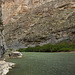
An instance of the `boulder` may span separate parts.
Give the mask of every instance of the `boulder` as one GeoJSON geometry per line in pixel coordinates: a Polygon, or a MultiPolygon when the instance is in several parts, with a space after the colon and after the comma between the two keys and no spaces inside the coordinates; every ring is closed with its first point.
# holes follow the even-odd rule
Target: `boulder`
{"type": "Polygon", "coordinates": [[[10,71],[8,70],[12,69],[13,66],[14,68],[15,63],[11,63],[3,61],[0,61],[0,75],[5,75],[10,71]]]}
{"type": "Polygon", "coordinates": [[[9,55],[10,58],[22,58],[22,53],[21,53],[17,51],[13,52],[13,50],[9,55]]]}

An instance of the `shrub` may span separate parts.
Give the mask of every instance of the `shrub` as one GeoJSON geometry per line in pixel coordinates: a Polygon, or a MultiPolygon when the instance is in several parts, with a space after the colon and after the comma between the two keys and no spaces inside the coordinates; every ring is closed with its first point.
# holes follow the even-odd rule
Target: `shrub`
{"type": "Polygon", "coordinates": [[[74,49],[68,48],[61,48],[60,51],[65,52],[69,52],[74,49]]]}
{"type": "Polygon", "coordinates": [[[26,48],[21,48],[17,51],[24,52],[25,52],[26,48]]]}
{"type": "Polygon", "coordinates": [[[8,49],[11,51],[13,51],[13,48],[8,49]]]}
{"type": "Polygon", "coordinates": [[[70,51],[74,51],[75,49],[75,44],[71,43],[58,43],[54,45],[50,44],[48,44],[41,46],[38,45],[34,47],[22,48],[17,51],[24,52],[59,52],[64,51],[65,52],[70,51]]]}

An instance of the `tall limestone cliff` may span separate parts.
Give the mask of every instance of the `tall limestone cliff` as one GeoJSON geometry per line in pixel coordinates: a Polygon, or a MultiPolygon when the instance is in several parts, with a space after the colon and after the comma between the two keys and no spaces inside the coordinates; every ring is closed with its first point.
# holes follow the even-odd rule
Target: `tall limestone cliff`
{"type": "Polygon", "coordinates": [[[6,44],[5,45],[4,34],[4,28],[2,20],[2,16],[1,3],[2,3],[1,0],[0,1],[0,59],[3,59],[4,57],[6,44]]]}
{"type": "Polygon", "coordinates": [[[9,2],[10,1],[3,3],[2,8],[3,10],[4,20],[5,25],[6,23],[5,28],[5,37],[7,45],[10,48],[21,48],[29,46],[41,45],[45,44],[50,43],[54,44],[63,40],[65,40],[69,42],[70,41],[74,43],[75,43],[75,1],[73,0],[12,0],[9,2]],[[10,11],[4,12],[5,11],[7,10],[11,10],[10,11]],[[8,13],[8,15],[5,15],[6,14],[8,13]],[[8,2],[9,6],[7,4],[8,2]],[[6,6],[6,10],[5,8],[6,6]]]}

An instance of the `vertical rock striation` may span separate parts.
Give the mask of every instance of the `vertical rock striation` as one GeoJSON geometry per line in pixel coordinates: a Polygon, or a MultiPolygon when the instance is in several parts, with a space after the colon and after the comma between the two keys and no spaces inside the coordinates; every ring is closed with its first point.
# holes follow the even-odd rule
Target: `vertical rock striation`
{"type": "Polygon", "coordinates": [[[4,35],[4,28],[2,20],[2,14],[1,5],[2,1],[0,0],[0,59],[4,59],[5,50],[5,46],[4,35]]]}
{"type": "Polygon", "coordinates": [[[1,0],[0,1],[0,75],[5,75],[10,71],[8,70],[12,68],[12,66],[16,65],[13,63],[11,63],[3,61],[5,52],[6,52],[6,44],[4,38],[4,28],[2,20],[2,16],[1,3],[2,3],[1,0]]]}

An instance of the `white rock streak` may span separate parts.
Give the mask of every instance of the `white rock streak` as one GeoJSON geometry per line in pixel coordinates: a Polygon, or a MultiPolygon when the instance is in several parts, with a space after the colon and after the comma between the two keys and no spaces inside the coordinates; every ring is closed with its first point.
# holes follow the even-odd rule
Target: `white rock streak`
{"type": "Polygon", "coordinates": [[[10,71],[8,70],[13,69],[11,68],[15,66],[14,65],[16,64],[3,61],[0,61],[0,75],[5,75],[10,71]]]}

